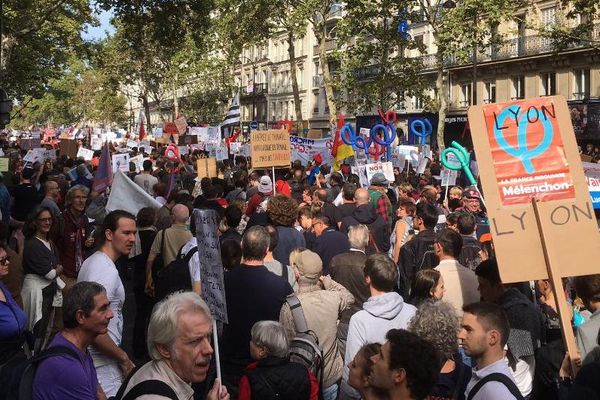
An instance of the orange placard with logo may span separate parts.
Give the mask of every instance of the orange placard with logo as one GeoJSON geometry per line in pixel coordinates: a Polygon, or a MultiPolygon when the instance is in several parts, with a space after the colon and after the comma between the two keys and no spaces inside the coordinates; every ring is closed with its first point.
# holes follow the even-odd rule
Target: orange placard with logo
{"type": "Polygon", "coordinates": [[[518,102],[488,105],[483,107],[487,133],[501,202],[504,206],[530,203],[532,196],[541,201],[569,199],[575,198],[575,190],[568,163],[558,122],[556,109],[552,98],[537,98],[518,102]]]}

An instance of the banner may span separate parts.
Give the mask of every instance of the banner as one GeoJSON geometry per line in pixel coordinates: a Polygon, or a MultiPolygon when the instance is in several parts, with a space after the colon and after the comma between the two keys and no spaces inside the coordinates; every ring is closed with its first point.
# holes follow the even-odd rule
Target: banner
{"type": "Polygon", "coordinates": [[[492,104],[483,107],[494,170],[503,205],[528,204],[533,196],[542,201],[575,198],[575,190],[566,157],[561,132],[557,121],[555,104],[551,98],[537,98],[522,103],[492,104]]]}
{"type": "Polygon", "coordinates": [[[252,131],[250,143],[252,154],[252,168],[290,167],[290,144],[289,133],[284,130],[270,130],[266,131],[252,131]]]}
{"type": "Polygon", "coordinates": [[[151,207],[157,209],[161,207],[161,204],[155,200],[152,196],[148,195],[143,189],[130,179],[118,169],[114,176],[108,201],[106,205],[106,209],[108,212],[113,211],[118,209],[127,211],[135,215],[144,207],[151,207]]]}
{"type": "Polygon", "coordinates": [[[192,217],[195,221],[197,242],[198,250],[196,255],[199,259],[202,291],[202,297],[206,302],[214,319],[228,324],[225,292],[224,287],[223,266],[222,266],[220,246],[218,231],[219,219],[215,210],[206,210],[194,209],[192,217]]]}
{"type": "Polygon", "coordinates": [[[323,164],[332,165],[333,161],[333,157],[331,151],[333,144],[333,138],[313,139],[307,139],[296,136],[289,136],[291,151],[291,160],[294,161],[299,160],[305,167],[309,161],[312,161],[315,155],[319,154],[322,158],[323,164]]]}

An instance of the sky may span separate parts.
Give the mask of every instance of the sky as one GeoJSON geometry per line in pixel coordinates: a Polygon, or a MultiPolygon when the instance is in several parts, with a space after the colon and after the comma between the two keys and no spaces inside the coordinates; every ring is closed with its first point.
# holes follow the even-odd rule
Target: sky
{"type": "Polygon", "coordinates": [[[97,14],[97,18],[98,18],[100,22],[100,26],[96,27],[86,26],[87,32],[83,31],[81,33],[82,38],[85,40],[101,40],[107,36],[106,32],[108,31],[109,34],[113,34],[115,30],[114,26],[110,25],[110,19],[112,16],[112,11],[103,11],[99,14],[97,14]]]}

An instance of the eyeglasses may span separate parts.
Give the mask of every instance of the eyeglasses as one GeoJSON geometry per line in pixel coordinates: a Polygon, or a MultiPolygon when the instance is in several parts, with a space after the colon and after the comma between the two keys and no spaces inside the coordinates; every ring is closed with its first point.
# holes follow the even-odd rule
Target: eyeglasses
{"type": "Polygon", "coordinates": [[[51,223],[52,222],[52,218],[38,218],[37,221],[40,222],[44,223],[45,222],[51,223]]]}
{"type": "Polygon", "coordinates": [[[4,265],[7,265],[10,261],[10,257],[8,256],[4,256],[6,257],[0,258],[0,265],[6,266],[4,265]]]}

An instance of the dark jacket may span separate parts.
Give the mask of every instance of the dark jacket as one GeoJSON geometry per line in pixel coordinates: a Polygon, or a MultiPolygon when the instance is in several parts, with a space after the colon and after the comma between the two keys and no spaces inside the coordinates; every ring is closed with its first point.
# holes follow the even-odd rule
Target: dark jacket
{"type": "Polygon", "coordinates": [[[303,234],[294,228],[283,226],[277,226],[276,229],[278,233],[278,241],[276,246],[273,251],[273,257],[278,261],[284,265],[290,265],[289,260],[289,255],[294,248],[305,247],[305,240],[303,234]]]}
{"type": "Polygon", "coordinates": [[[390,232],[389,225],[385,223],[382,217],[376,213],[374,208],[369,204],[364,204],[355,208],[351,215],[343,219],[340,230],[347,235],[350,226],[361,224],[366,225],[369,229],[370,234],[369,245],[367,252],[369,254],[377,252],[387,253],[390,247],[390,232]]]}
{"type": "Polygon", "coordinates": [[[400,252],[399,269],[399,292],[404,298],[408,298],[408,291],[417,272],[422,269],[433,268],[439,264],[439,259],[435,254],[433,247],[436,235],[433,229],[425,229],[411,239],[411,240],[404,244],[400,252]]]}
{"type": "Polygon", "coordinates": [[[477,239],[472,236],[466,235],[461,235],[463,242],[463,244],[458,260],[460,264],[474,271],[477,266],[482,262],[481,257],[479,253],[482,247],[480,243],[477,239]]]}
{"type": "Polygon", "coordinates": [[[510,334],[507,342],[509,354],[515,361],[526,356],[534,356],[536,350],[540,347],[542,336],[542,317],[540,312],[527,297],[518,290],[514,288],[509,288],[501,297],[498,302],[503,308],[507,315],[510,326],[510,334]]]}
{"type": "Polygon", "coordinates": [[[241,244],[242,236],[238,233],[236,229],[232,228],[228,228],[220,237],[220,244],[222,244],[227,240],[231,240],[236,241],[236,242],[241,244]]]}
{"type": "Polygon", "coordinates": [[[318,384],[313,374],[302,364],[291,362],[287,359],[275,357],[267,357],[251,364],[245,370],[240,382],[238,394],[238,400],[265,399],[308,400],[317,400],[319,391],[318,384]]]}
{"type": "Polygon", "coordinates": [[[347,235],[331,228],[328,228],[319,236],[317,238],[312,249],[310,249],[320,256],[323,263],[323,275],[328,275],[330,263],[333,257],[339,254],[349,251],[350,247],[347,235]]]}
{"type": "Polygon", "coordinates": [[[355,300],[353,304],[341,314],[340,322],[349,323],[350,318],[353,314],[362,309],[362,305],[370,296],[370,291],[365,281],[364,273],[364,269],[367,256],[363,252],[356,250],[349,250],[351,251],[334,256],[330,263],[330,274],[331,278],[342,285],[353,295],[355,300]]]}

